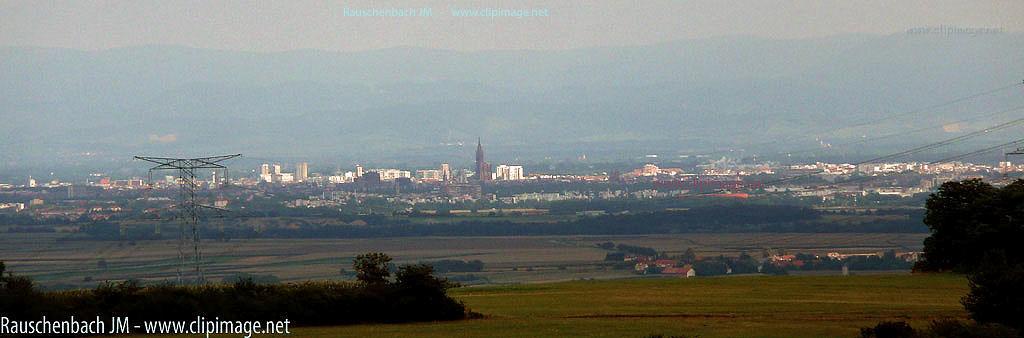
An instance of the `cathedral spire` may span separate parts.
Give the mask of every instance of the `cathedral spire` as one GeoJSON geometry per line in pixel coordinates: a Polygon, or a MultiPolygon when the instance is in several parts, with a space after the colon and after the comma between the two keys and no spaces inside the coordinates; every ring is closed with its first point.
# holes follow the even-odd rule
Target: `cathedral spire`
{"type": "Polygon", "coordinates": [[[485,160],[481,139],[478,136],[478,144],[476,152],[476,168],[477,176],[478,180],[485,181],[490,180],[490,167],[485,160]]]}
{"type": "Polygon", "coordinates": [[[478,136],[478,143],[476,151],[476,160],[478,165],[484,161],[484,152],[482,146],[481,140],[478,136]]]}

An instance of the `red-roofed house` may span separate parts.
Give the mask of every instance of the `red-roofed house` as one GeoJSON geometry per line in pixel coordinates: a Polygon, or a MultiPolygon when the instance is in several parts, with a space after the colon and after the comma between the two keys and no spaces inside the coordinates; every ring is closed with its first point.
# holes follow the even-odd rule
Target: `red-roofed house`
{"type": "Polygon", "coordinates": [[[673,267],[677,264],[674,260],[668,259],[659,259],[654,262],[654,266],[655,265],[661,268],[666,268],[673,267]]]}

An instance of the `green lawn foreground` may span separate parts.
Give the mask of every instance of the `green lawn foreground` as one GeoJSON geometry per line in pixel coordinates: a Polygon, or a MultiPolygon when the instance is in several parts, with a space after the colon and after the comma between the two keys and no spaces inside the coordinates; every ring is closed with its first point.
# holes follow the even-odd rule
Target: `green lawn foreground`
{"type": "Polygon", "coordinates": [[[947,274],[881,274],[846,276],[738,276],[707,278],[656,278],[570,282],[465,288],[453,290],[451,294],[487,318],[452,322],[400,324],[379,324],[293,329],[293,337],[404,337],[415,336],[438,337],[642,337],[653,334],[711,337],[856,337],[860,328],[873,325],[882,320],[904,320],[918,326],[942,317],[967,318],[959,300],[968,291],[966,279],[962,276],[947,274]]]}

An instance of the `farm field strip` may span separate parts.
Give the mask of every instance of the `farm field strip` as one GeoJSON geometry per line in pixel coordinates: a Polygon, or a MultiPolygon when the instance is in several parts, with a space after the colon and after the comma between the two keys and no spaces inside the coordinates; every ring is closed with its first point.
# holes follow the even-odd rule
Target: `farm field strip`
{"type": "Polygon", "coordinates": [[[300,337],[539,337],[642,337],[655,334],[709,337],[857,337],[861,327],[872,326],[882,320],[906,320],[916,327],[941,318],[966,319],[966,314],[958,301],[967,291],[967,282],[963,276],[945,274],[901,274],[839,276],[739,276],[683,279],[677,278],[640,278],[457,288],[451,291],[452,295],[485,318],[459,321],[397,324],[370,324],[330,327],[297,327],[291,332],[300,337]]]}
{"type": "MultiPolygon", "coordinates": [[[[735,255],[742,251],[758,254],[764,248],[781,248],[790,252],[801,251],[825,252],[829,251],[870,252],[893,248],[919,248],[925,234],[739,234],[697,234],[621,236],[455,237],[420,237],[357,239],[238,239],[227,242],[207,241],[203,243],[203,253],[211,281],[235,273],[273,274],[286,281],[343,277],[339,272],[354,255],[371,251],[387,252],[400,264],[439,259],[479,259],[486,264],[484,270],[474,274],[493,283],[512,283],[629,277],[628,273],[599,268],[607,252],[594,245],[606,241],[649,247],[675,255],[692,246],[701,255],[735,255]]],[[[14,272],[34,277],[43,285],[88,286],[102,280],[143,279],[166,279],[174,277],[177,264],[177,240],[168,240],[128,242],[65,240],[66,234],[1,234],[0,239],[0,256],[14,272]],[[98,266],[102,259],[107,268],[98,266]]]]}

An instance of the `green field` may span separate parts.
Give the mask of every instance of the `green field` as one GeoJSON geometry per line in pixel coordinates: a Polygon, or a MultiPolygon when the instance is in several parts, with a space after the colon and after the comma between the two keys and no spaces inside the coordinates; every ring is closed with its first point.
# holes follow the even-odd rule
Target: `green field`
{"type": "MultiPolygon", "coordinates": [[[[472,273],[492,284],[507,284],[635,277],[631,271],[608,269],[603,265],[606,252],[594,245],[606,241],[649,247],[672,254],[679,254],[692,247],[700,256],[737,255],[744,250],[756,255],[766,248],[822,254],[833,251],[849,253],[868,253],[886,250],[918,251],[926,234],[892,234],[736,233],[724,234],[687,234],[620,236],[530,236],[508,237],[410,237],[354,239],[236,239],[229,242],[205,241],[202,245],[206,275],[214,282],[237,272],[274,275],[284,281],[342,279],[339,268],[351,268],[351,258],[364,252],[379,251],[390,254],[398,264],[445,259],[482,260],[485,264],[484,271],[472,273]]],[[[174,279],[177,264],[177,240],[161,240],[132,242],[64,240],[67,234],[3,234],[0,238],[0,257],[15,274],[32,277],[41,287],[90,288],[105,280],[122,280],[131,278],[153,281],[174,279]],[[100,261],[107,263],[105,268],[98,266],[100,261]]]]}
{"type": "Polygon", "coordinates": [[[486,318],[451,322],[403,324],[385,324],[295,329],[292,335],[303,337],[404,337],[415,336],[438,337],[555,337],[578,336],[607,337],[641,337],[653,334],[711,337],[857,337],[860,327],[872,325],[882,320],[904,320],[916,325],[925,325],[931,320],[944,317],[965,318],[965,313],[958,300],[967,292],[967,284],[963,276],[943,275],[884,274],[848,276],[738,276],[715,278],[657,278],[586,281],[465,288],[454,290],[452,294],[473,310],[485,314],[486,318]]]}

